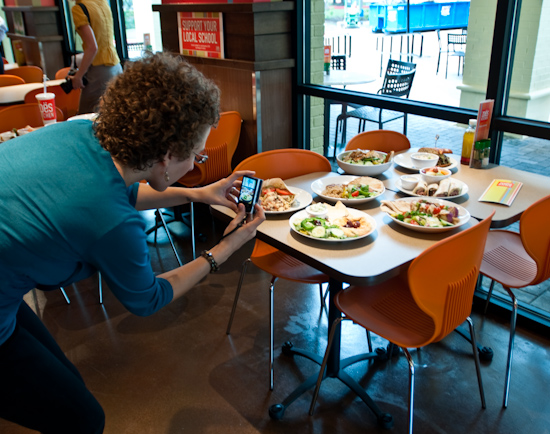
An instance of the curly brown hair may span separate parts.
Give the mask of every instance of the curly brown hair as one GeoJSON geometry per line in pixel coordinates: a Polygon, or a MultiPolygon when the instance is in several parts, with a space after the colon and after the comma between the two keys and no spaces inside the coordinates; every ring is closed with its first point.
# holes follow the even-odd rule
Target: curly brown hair
{"type": "Polygon", "coordinates": [[[168,151],[181,160],[189,158],[206,126],[215,126],[219,119],[220,91],[217,86],[183,58],[165,53],[148,53],[141,59],[126,64],[123,72],[110,82],[102,98],[99,108],[98,116],[94,124],[95,133],[102,146],[119,162],[136,170],[143,170],[162,160],[168,151]]]}

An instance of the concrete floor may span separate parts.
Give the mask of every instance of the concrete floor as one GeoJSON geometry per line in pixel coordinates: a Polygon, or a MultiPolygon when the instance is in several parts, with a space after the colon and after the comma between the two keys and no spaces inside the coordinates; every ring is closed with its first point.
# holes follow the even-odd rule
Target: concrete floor
{"type": "MultiPolygon", "coordinates": [[[[77,366],[91,390],[106,410],[107,421],[105,434],[237,433],[242,434],[265,433],[406,433],[408,376],[405,358],[401,355],[387,362],[363,362],[346,369],[365,388],[382,410],[393,415],[395,426],[390,432],[379,428],[371,411],[342,384],[332,378],[324,382],[315,414],[307,415],[312,393],[308,391],[288,408],[282,421],[271,420],[267,413],[270,405],[281,402],[298,384],[317,369],[316,364],[298,357],[281,355],[281,345],[289,339],[297,346],[322,355],[326,345],[327,315],[321,310],[318,287],[279,280],[275,292],[275,389],[270,393],[268,383],[269,326],[268,313],[268,286],[270,277],[253,266],[249,267],[231,336],[227,336],[225,331],[242,262],[250,254],[253,244],[249,243],[225,263],[218,274],[210,275],[186,296],[145,319],[129,314],[105,287],[103,306],[98,303],[97,276],[66,289],[72,301],[68,306],[59,291],[40,294],[40,310],[43,320],[68,356],[77,366]]],[[[488,408],[482,411],[469,344],[456,333],[441,342],[413,352],[416,368],[415,433],[550,433],[550,402],[547,397],[550,380],[550,339],[547,332],[538,334],[519,325],[516,341],[509,407],[502,409],[502,400],[508,332],[508,317],[482,316],[475,307],[473,316],[480,342],[494,349],[494,360],[481,364],[488,408]]],[[[346,321],[343,326],[342,352],[345,357],[367,350],[364,330],[346,321]]],[[[151,244],[150,251],[155,270],[159,272],[176,267],[176,262],[161,230],[157,246],[151,244]]],[[[209,237],[198,245],[199,250],[214,245],[224,225],[211,222],[207,208],[199,209],[199,229],[209,237]]],[[[179,251],[184,261],[191,259],[188,231],[181,223],[172,223],[179,251]]],[[[31,431],[0,420],[0,433],[5,434],[25,434],[31,431]]],[[[387,345],[384,340],[375,336],[374,347],[387,345]]]]}

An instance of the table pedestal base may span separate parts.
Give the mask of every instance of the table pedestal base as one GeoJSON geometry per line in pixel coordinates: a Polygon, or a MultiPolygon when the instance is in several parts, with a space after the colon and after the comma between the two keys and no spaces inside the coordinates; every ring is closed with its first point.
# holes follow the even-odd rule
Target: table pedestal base
{"type": "MultiPolygon", "coordinates": [[[[393,426],[393,417],[387,413],[383,413],[377,405],[361,386],[351,377],[343,371],[345,368],[360,361],[372,359],[382,360],[386,360],[387,354],[385,348],[377,348],[375,351],[350,357],[341,361],[338,371],[333,374],[329,373],[327,369],[323,379],[330,378],[337,378],[347,386],[360,397],[376,416],[379,425],[384,428],[388,429],[393,426]]],[[[320,374],[316,373],[309,377],[288,396],[282,403],[272,405],[269,409],[269,414],[272,419],[279,420],[283,418],[285,410],[289,406],[306,391],[315,385],[320,374]]],[[[323,358],[304,349],[293,348],[292,342],[286,342],[283,346],[282,350],[284,355],[289,356],[299,355],[305,357],[321,366],[323,358]]]]}

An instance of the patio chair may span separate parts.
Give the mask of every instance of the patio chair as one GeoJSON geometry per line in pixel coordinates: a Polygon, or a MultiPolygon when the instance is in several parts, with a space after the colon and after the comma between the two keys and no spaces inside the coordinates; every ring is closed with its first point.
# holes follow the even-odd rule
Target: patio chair
{"type": "MultiPolygon", "coordinates": [[[[333,157],[335,158],[338,140],[338,130],[345,131],[344,125],[348,118],[359,118],[358,133],[364,131],[366,127],[366,122],[373,122],[378,123],[379,129],[382,130],[385,123],[404,117],[404,127],[403,131],[406,136],[407,128],[407,114],[405,113],[368,106],[363,106],[337,116],[333,157]]],[[[381,94],[408,98],[412,85],[416,69],[416,64],[412,63],[389,59],[382,87],[377,93],[381,94]]],[[[346,138],[343,138],[344,143],[346,138]]]]}
{"type": "Polygon", "coordinates": [[[26,66],[22,66],[15,68],[9,70],[10,75],[15,75],[20,77],[27,83],[39,83],[43,82],[43,72],[41,68],[36,66],[28,65],[26,66]]]}
{"type": "MultiPolygon", "coordinates": [[[[53,86],[48,86],[47,91],[55,94],[55,101],[56,107],[60,108],[63,113],[65,119],[67,119],[78,114],[78,109],[81,92],[81,89],[74,89],[68,94],[64,92],[60,85],[53,86]]],[[[28,92],[25,96],[24,103],[36,103],[36,94],[43,93],[43,88],[39,88],[28,92]]]]}
{"type": "MultiPolygon", "coordinates": [[[[39,107],[37,102],[33,103],[29,103],[13,105],[0,110],[0,131],[10,131],[15,128],[19,129],[29,126],[35,128],[44,126],[39,107]]],[[[59,107],[56,107],[57,119],[59,121],[63,121],[64,119],[63,113],[59,107]]]]}
{"type": "Polygon", "coordinates": [[[495,281],[500,283],[511,298],[512,302],[512,308],[509,343],[504,392],[503,407],[507,407],[508,401],[513,351],[518,305],[518,301],[512,289],[540,284],[550,278],[550,226],[546,223],[550,212],[550,195],[533,204],[522,213],[519,225],[519,233],[507,230],[493,230],[489,232],[480,271],[482,275],[487,276],[492,280],[487,297],[485,311],[492,294],[495,281]]]}
{"type": "Polygon", "coordinates": [[[23,84],[25,84],[25,80],[20,77],[15,75],[5,74],[0,74],[0,87],[16,85],[23,84]]]}
{"type": "Polygon", "coordinates": [[[448,62],[449,56],[453,56],[458,57],[458,75],[460,75],[460,67],[462,63],[462,72],[464,73],[464,63],[465,53],[467,38],[467,34],[451,34],[451,33],[446,36],[448,36],[446,66],[446,71],[445,78],[447,78],[448,62]]]}
{"type": "Polygon", "coordinates": [[[372,131],[364,132],[357,135],[352,138],[345,147],[345,151],[355,150],[356,149],[381,151],[385,153],[403,151],[410,149],[410,141],[406,136],[398,132],[389,130],[374,130],[372,131]]]}
{"type": "Polygon", "coordinates": [[[331,69],[336,70],[346,70],[346,56],[344,55],[332,55],[331,58],[331,69]]]}
{"type": "Polygon", "coordinates": [[[414,363],[408,348],[419,348],[442,340],[464,322],[468,322],[472,339],[472,346],[482,407],[486,408],[486,404],[475,338],[474,326],[470,316],[475,288],[482,259],[485,242],[494,212],[480,223],[440,241],[424,251],[412,262],[405,275],[399,275],[380,284],[366,287],[352,286],[338,293],[335,298],[335,305],[344,315],[333,322],[329,339],[310,408],[312,415],[326,367],[330,350],[338,323],[344,319],[348,319],[400,347],[408,360],[409,374],[409,391],[408,414],[409,434],[413,433],[414,395],[414,363]],[[426,285],[427,275],[434,284],[426,285]],[[448,261],[449,255],[453,255],[453,261],[448,261]]]}
{"type": "MultiPolygon", "coordinates": [[[[250,257],[243,264],[226,332],[229,336],[243,282],[249,262],[273,276],[269,287],[270,295],[270,359],[269,363],[270,375],[270,391],[274,386],[274,315],[273,311],[275,282],[279,278],[297,282],[319,285],[321,303],[323,307],[325,296],[321,285],[329,281],[329,277],[320,271],[256,238],[254,249],[250,257]]],[[[258,178],[265,179],[277,177],[285,179],[299,176],[315,172],[328,172],[332,171],[330,161],[320,154],[308,150],[290,149],[271,150],[254,155],[243,160],[234,170],[254,170],[258,178]]]]}

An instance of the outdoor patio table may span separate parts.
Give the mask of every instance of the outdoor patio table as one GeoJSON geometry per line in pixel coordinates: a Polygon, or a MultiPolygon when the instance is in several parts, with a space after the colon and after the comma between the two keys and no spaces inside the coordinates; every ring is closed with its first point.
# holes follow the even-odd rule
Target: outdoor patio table
{"type": "MultiPolygon", "coordinates": [[[[41,88],[45,85],[42,83],[26,83],[16,85],[0,87],[0,105],[9,105],[23,103],[26,95],[30,91],[41,88]]],[[[59,79],[55,80],[46,81],[46,85],[49,86],[59,85],[65,81],[65,79],[59,79]]]]}
{"type": "MultiPolygon", "coordinates": [[[[376,77],[371,76],[360,71],[340,70],[331,70],[329,74],[325,74],[323,78],[324,80],[323,84],[330,86],[343,86],[344,90],[349,85],[354,85],[370,83],[375,81],[376,77]]],[[[348,103],[324,99],[324,154],[326,155],[328,148],[328,143],[330,123],[330,105],[336,103],[341,104],[342,108],[342,115],[346,115],[348,103]]],[[[344,118],[343,127],[343,133],[342,137],[346,137],[347,122],[344,118]]]]}
{"type": "MultiPolygon", "coordinates": [[[[471,219],[467,224],[448,232],[438,233],[419,233],[395,224],[380,208],[380,200],[376,199],[354,207],[372,216],[376,222],[376,230],[369,236],[361,239],[344,242],[327,242],[306,238],[293,232],[288,225],[291,214],[271,215],[259,226],[257,233],[259,239],[304,262],[329,275],[329,325],[341,315],[333,300],[336,294],[342,290],[343,283],[366,285],[383,281],[396,275],[424,250],[440,240],[477,223],[475,219],[471,219]]],[[[380,425],[390,427],[393,423],[392,416],[382,412],[359,384],[344,372],[344,368],[353,361],[385,356],[381,350],[340,361],[340,328],[336,332],[327,367],[327,377],[336,377],[353,390],[369,407],[375,414],[380,425]]],[[[296,389],[281,403],[270,406],[270,416],[275,419],[282,419],[285,409],[304,392],[315,385],[318,377],[318,372],[312,375],[296,389]]],[[[314,194],[311,189],[311,183],[319,178],[338,175],[334,173],[321,172],[284,180],[287,185],[300,188],[314,194]]],[[[305,350],[294,348],[291,344],[284,344],[282,353],[303,356],[321,365],[322,357],[305,350]]],[[[220,206],[211,206],[214,217],[226,219],[235,215],[230,209],[220,206]]],[[[381,198],[390,200],[400,198],[397,193],[387,190],[381,198]]],[[[390,182],[388,177],[384,182],[390,182]]]]}

